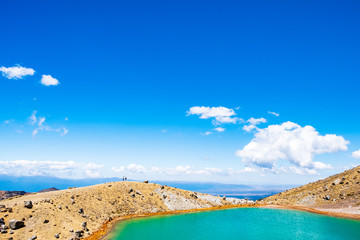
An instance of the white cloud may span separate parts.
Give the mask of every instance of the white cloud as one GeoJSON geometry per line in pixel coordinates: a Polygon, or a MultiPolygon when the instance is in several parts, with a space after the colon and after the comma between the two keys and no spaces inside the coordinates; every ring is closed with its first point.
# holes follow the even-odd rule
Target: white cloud
{"type": "Polygon", "coordinates": [[[261,123],[266,123],[267,121],[266,119],[262,118],[251,118],[246,121],[248,122],[252,125],[257,125],[261,123]]]}
{"type": "Polygon", "coordinates": [[[152,167],[151,170],[159,174],[164,174],[173,176],[174,175],[207,175],[222,174],[226,174],[224,170],[217,168],[205,167],[207,168],[201,169],[195,169],[194,167],[190,166],[187,165],[183,166],[180,165],[173,168],[166,168],[152,167]]]}
{"type": "Polygon", "coordinates": [[[247,132],[251,132],[253,129],[257,129],[257,127],[253,125],[244,125],[242,129],[247,132]]]}
{"type": "Polygon", "coordinates": [[[42,75],[41,83],[46,86],[55,86],[60,84],[60,82],[56,79],[54,78],[50,75],[42,75]]]}
{"type": "Polygon", "coordinates": [[[130,172],[135,173],[145,173],[146,171],[145,167],[144,167],[141,165],[133,164],[131,164],[127,166],[127,170],[130,172]]]}
{"type": "Polygon", "coordinates": [[[98,178],[102,177],[98,170],[104,167],[104,165],[93,163],[88,163],[83,167],[84,169],[84,175],[89,178],[98,178]]]}
{"type": "Polygon", "coordinates": [[[3,67],[5,66],[0,67],[0,72],[2,72],[2,75],[7,78],[10,79],[21,79],[25,76],[32,75],[34,75],[35,71],[31,68],[29,68],[23,67],[19,65],[16,65],[12,67],[3,67]]]}
{"type": "Polygon", "coordinates": [[[279,116],[279,113],[274,112],[270,111],[268,111],[268,113],[273,115],[277,117],[279,116]]]}
{"type": "Polygon", "coordinates": [[[236,174],[249,173],[253,173],[258,172],[258,169],[250,167],[245,167],[245,168],[237,170],[235,170],[232,168],[228,168],[228,173],[231,175],[236,174]]]}
{"type": "Polygon", "coordinates": [[[187,115],[200,115],[199,119],[206,119],[213,118],[215,119],[211,122],[215,125],[219,125],[225,123],[232,123],[234,124],[243,121],[242,119],[233,116],[237,115],[236,114],[234,110],[224,107],[214,107],[194,106],[196,107],[191,107],[187,113],[187,115]]]}
{"type": "Polygon", "coordinates": [[[358,159],[360,159],[360,148],[359,150],[352,152],[352,157],[358,159]]]}
{"type": "Polygon", "coordinates": [[[92,163],[77,163],[73,161],[40,161],[18,160],[13,161],[0,161],[0,168],[2,173],[14,176],[51,176],[64,177],[64,175],[73,176],[77,174],[80,176],[83,174],[87,177],[96,178],[101,176],[97,170],[104,167],[103,165],[92,163]]]}
{"type": "Polygon", "coordinates": [[[339,151],[346,151],[349,143],[343,137],[332,134],[327,134],[322,136],[311,126],[302,127],[295,123],[291,122],[286,122],[279,125],[271,125],[263,129],[258,129],[250,143],[247,144],[243,149],[236,152],[237,156],[243,159],[244,162],[248,164],[253,164],[262,168],[266,168],[271,169],[276,167],[276,162],[280,160],[285,160],[297,167],[311,169],[322,169],[332,167],[321,162],[313,162],[313,157],[317,154],[338,152],[339,151]]]}
{"type": "Polygon", "coordinates": [[[76,163],[72,161],[63,162],[57,161],[38,161],[18,160],[13,161],[0,161],[0,168],[5,169],[7,173],[11,175],[24,176],[48,175],[55,175],[56,172],[61,173],[68,172],[73,170],[77,168],[76,163]]]}
{"type": "Polygon", "coordinates": [[[90,163],[86,164],[84,168],[90,170],[94,170],[99,169],[104,167],[104,165],[100,164],[93,163],[90,163]]]}
{"type": "Polygon", "coordinates": [[[114,172],[118,172],[116,173],[120,172],[124,172],[125,168],[126,167],[122,166],[120,167],[112,167],[112,169],[110,169],[114,172]]]}
{"type": "Polygon", "coordinates": [[[102,177],[100,173],[97,171],[89,170],[85,170],[84,173],[87,178],[100,178],[102,177]]]}
{"type": "Polygon", "coordinates": [[[225,130],[225,128],[219,127],[213,129],[216,131],[219,132],[224,132],[225,130]]]}
{"type": "Polygon", "coordinates": [[[300,167],[293,166],[289,166],[288,169],[285,170],[285,172],[290,172],[300,175],[313,175],[318,174],[317,170],[316,169],[312,169],[300,167]]]}
{"type": "Polygon", "coordinates": [[[127,170],[135,174],[136,173],[141,174],[145,173],[150,174],[154,174],[158,175],[160,174],[172,176],[177,175],[228,175],[228,171],[223,170],[223,169],[207,167],[202,169],[197,169],[191,166],[185,165],[184,166],[180,165],[175,167],[170,168],[166,168],[158,167],[154,166],[149,169],[147,169],[141,165],[133,164],[131,164],[127,166],[129,167],[120,166],[122,167],[112,167],[112,171],[117,173],[124,172],[127,170]]]}

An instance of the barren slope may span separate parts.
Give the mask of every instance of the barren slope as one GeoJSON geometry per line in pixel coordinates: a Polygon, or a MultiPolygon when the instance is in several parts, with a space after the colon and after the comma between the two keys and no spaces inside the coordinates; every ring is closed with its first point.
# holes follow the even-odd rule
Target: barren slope
{"type": "Polygon", "coordinates": [[[360,166],[359,166],[341,173],[331,176],[325,179],[321,180],[296,188],[288,190],[272,196],[268,197],[263,200],[264,203],[271,204],[289,205],[311,207],[319,209],[325,209],[329,211],[349,213],[356,214],[360,214],[360,166]]]}
{"type": "Polygon", "coordinates": [[[59,239],[76,239],[75,235],[77,231],[84,231],[84,237],[88,236],[100,228],[104,222],[122,216],[193,209],[197,209],[239,204],[245,204],[245,200],[233,199],[224,199],[206,194],[202,194],[150,183],[126,182],[115,182],[80,188],[50,192],[32,194],[10,199],[0,201],[0,217],[5,218],[5,223],[8,227],[10,219],[22,220],[25,226],[14,231],[10,234],[11,229],[7,229],[7,233],[0,234],[0,239],[7,239],[11,238],[16,239],[26,240],[36,235],[37,239],[57,239],[55,235],[58,234],[59,239]],[[30,208],[25,207],[25,201],[31,201],[33,206],[30,208]]]}

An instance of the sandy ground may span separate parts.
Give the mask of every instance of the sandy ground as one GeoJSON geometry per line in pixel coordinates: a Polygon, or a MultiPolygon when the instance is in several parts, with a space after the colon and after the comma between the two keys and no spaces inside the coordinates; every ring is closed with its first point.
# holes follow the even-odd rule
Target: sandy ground
{"type": "Polygon", "coordinates": [[[294,210],[298,210],[310,212],[314,213],[319,214],[337,217],[353,219],[360,220],[360,208],[325,208],[319,207],[315,208],[302,206],[290,205],[260,205],[256,207],[267,208],[290,209],[294,210]]]}
{"type": "Polygon", "coordinates": [[[0,234],[0,239],[26,240],[36,236],[36,239],[42,239],[46,240],[55,239],[76,239],[75,235],[77,231],[83,231],[83,237],[92,237],[90,239],[99,239],[104,227],[113,222],[113,219],[119,219],[123,217],[139,216],[149,214],[156,214],[205,209],[213,209],[221,207],[227,207],[253,204],[253,202],[236,199],[225,199],[205,194],[197,193],[151,183],[127,182],[112,182],[93,186],[50,192],[33,194],[0,201],[0,218],[3,217],[7,226],[9,226],[9,221],[13,219],[24,221],[25,226],[15,230],[10,234],[11,229],[7,229],[7,233],[0,234]],[[25,201],[31,201],[33,205],[32,208],[25,208],[25,201]],[[86,227],[83,226],[86,221],[86,227]]]}

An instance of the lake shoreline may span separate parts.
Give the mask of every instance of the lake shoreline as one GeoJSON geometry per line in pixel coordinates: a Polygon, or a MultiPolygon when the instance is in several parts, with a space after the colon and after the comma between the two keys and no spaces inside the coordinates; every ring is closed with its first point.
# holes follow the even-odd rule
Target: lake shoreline
{"type": "Polygon", "coordinates": [[[360,220],[360,214],[331,211],[328,209],[324,209],[308,207],[303,206],[285,205],[261,205],[257,207],[263,208],[282,209],[293,210],[297,210],[314,213],[317,214],[329,216],[341,218],[351,219],[356,220],[360,220]]]}
{"type": "Polygon", "coordinates": [[[197,209],[184,210],[178,211],[173,211],[163,212],[153,213],[134,215],[129,215],[117,218],[111,221],[105,222],[100,229],[84,239],[87,240],[106,240],[109,235],[114,229],[117,224],[123,221],[136,218],[143,218],[156,216],[173,215],[191,213],[203,212],[221,210],[239,208],[243,208],[258,207],[261,205],[254,205],[248,204],[250,205],[235,205],[223,206],[207,208],[197,209]]]}
{"type": "Polygon", "coordinates": [[[347,213],[326,211],[316,208],[300,206],[285,205],[257,204],[253,205],[249,204],[250,205],[240,205],[224,206],[208,208],[200,209],[195,209],[178,211],[174,211],[144,214],[123,216],[108,222],[104,223],[100,229],[85,239],[88,240],[107,240],[107,238],[113,231],[118,223],[131,219],[138,218],[143,218],[156,216],[171,215],[191,213],[211,211],[230,209],[239,208],[266,208],[277,209],[292,210],[296,210],[313,213],[321,215],[329,216],[348,219],[359,220],[360,222],[360,214],[351,214],[347,213]]]}

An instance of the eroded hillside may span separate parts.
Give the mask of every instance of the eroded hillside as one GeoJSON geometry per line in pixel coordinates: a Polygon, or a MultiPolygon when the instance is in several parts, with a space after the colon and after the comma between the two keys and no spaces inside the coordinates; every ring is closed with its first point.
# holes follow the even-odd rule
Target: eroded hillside
{"type": "Polygon", "coordinates": [[[80,188],[25,195],[17,198],[0,201],[0,219],[3,218],[0,224],[0,228],[3,228],[0,239],[19,239],[23,240],[32,239],[78,239],[89,236],[99,229],[105,222],[123,216],[197,209],[244,204],[252,203],[249,201],[234,199],[230,199],[192,192],[170,187],[151,183],[125,182],[113,182],[109,183],[80,188]]]}
{"type": "Polygon", "coordinates": [[[360,204],[360,166],[359,166],[341,173],[331,176],[325,179],[314,182],[297,188],[291,189],[266,198],[262,202],[269,204],[292,205],[323,208],[358,208],[360,204]]]}

